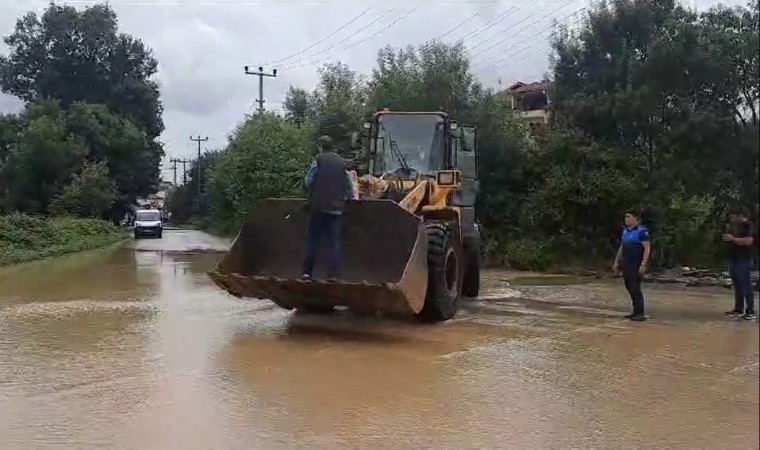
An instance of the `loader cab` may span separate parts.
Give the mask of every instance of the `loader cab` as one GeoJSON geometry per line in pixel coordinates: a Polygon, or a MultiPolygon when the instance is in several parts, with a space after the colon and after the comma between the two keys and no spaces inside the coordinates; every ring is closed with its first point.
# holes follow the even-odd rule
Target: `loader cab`
{"type": "Polygon", "coordinates": [[[475,127],[458,124],[443,112],[395,112],[384,110],[375,114],[371,122],[365,123],[364,128],[369,138],[368,165],[369,173],[378,177],[388,174],[413,178],[419,176],[435,177],[437,171],[455,169],[459,170],[462,175],[460,188],[452,194],[451,206],[474,206],[478,189],[477,158],[477,139],[475,127]]]}

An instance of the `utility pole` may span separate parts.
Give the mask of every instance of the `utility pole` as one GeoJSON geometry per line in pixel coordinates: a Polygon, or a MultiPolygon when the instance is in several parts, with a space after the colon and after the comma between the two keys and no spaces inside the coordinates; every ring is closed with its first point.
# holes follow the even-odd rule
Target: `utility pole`
{"type": "Polygon", "coordinates": [[[263,83],[263,78],[266,77],[273,77],[273,78],[277,76],[277,69],[273,69],[271,73],[266,73],[263,71],[263,67],[258,67],[258,71],[256,72],[249,70],[249,66],[244,66],[245,74],[250,75],[254,75],[259,77],[259,97],[256,101],[259,105],[258,110],[259,114],[264,112],[264,106],[263,83]]]}
{"type": "Polygon", "coordinates": [[[173,158],[169,160],[172,164],[171,168],[173,172],[173,183],[175,187],[177,184],[177,163],[181,161],[177,158],[173,158]]]}
{"type": "Polygon", "coordinates": [[[190,164],[190,160],[184,159],[180,160],[177,160],[178,163],[182,164],[183,172],[183,186],[186,185],[187,181],[186,174],[186,166],[189,162],[190,164]]]}
{"type": "Polygon", "coordinates": [[[197,152],[197,158],[196,162],[197,170],[197,202],[198,210],[200,213],[201,199],[201,142],[205,142],[209,140],[207,136],[203,138],[199,136],[194,139],[191,135],[190,140],[198,143],[198,147],[197,152]]]}

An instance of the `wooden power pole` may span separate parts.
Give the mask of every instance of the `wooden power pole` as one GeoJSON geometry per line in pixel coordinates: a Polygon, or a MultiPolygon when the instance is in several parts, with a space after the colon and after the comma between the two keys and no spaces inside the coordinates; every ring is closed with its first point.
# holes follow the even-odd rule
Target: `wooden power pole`
{"type": "Polygon", "coordinates": [[[210,139],[207,136],[203,138],[199,136],[194,139],[191,135],[190,140],[198,143],[197,152],[197,158],[196,162],[197,170],[197,204],[198,210],[200,213],[201,201],[201,142],[206,142],[210,139]]]}

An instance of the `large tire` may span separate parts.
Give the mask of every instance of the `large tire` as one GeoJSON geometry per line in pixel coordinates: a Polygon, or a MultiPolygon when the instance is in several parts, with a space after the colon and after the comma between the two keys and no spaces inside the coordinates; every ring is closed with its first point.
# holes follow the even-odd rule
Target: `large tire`
{"type": "Polygon", "coordinates": [[[462,295],[469,298],[475,298],[479,296],[480,283],[481,255],[479,247],[469,250],[467,255],[466,268],[463,281],[462,290],[462,295]]]}
{"type": "Polygon", "coordinates": [[[448,320],[455,316],[461,294],[464,274],[464,260],[462,247],[450,225],[444,222],[434,221],[426,224],[428,243],[427,263],[428,267],[428,283],[425,301],[422,311],[418,314],[418,318],[425,322],[438,322],[448,320]]]}
{"type": "Polygon", "coordinates": [[[134,239],[139,239],[140,237],[139,232],[138,234],[135,230],[134,235],[134,239]]]}
{"type": "Polygon", "coordinates": [[[157,236],[160,240],[162,237],[162,230],[159,230],[158,234],[157,235],[157,236]]]}

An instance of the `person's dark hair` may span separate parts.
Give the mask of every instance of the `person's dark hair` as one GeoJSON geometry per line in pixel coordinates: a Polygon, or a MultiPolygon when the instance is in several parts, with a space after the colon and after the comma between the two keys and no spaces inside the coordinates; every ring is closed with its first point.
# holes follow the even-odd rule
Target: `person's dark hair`
{"type": "Polygon", "coordinates": [[[642,216],[642,214],[640,210],[635,208],[630,208],[626,210],[624,214],[629,214],[639,220],[641,220],[642,216]]]}
{"type": "Polygon", "coordinates": [[[333,141],[329,136],[325,135],[319,137],[317,143],[321,151],[329,151],[333,149],[333,141]]]}

